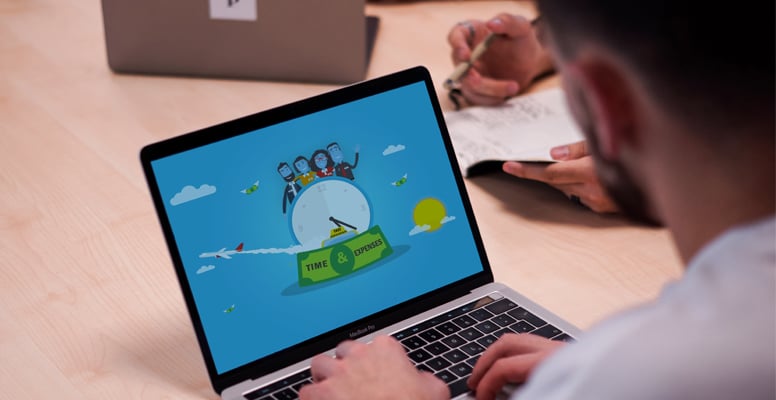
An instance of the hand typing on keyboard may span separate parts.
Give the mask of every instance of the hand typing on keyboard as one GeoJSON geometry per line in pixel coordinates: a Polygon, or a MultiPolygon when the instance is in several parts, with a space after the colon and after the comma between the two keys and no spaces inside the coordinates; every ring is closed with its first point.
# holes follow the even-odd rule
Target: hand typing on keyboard
{"type": "MultiPolygon", "coordinates": [[[[314,383],[303,386],[299,392],[300,400],[412,399],[425,400],[450,399],[451,391],[443,380],[427,371],[417,369],[407,356],[406,349],[393,337],[379,336],[370,344],[352,341],[342,342],[335,351],[336,357],[321,354],[312,360],[311,371],[314,383]]],[[[535,366],[565,343],[558,341],[550,340],[537,335],[506,333],[484,351],[475,365],[468,381],[468,387],[476,389],[477,400],[493,400],[507,383],[523,383],[535,366]]]]}
{"type": "Polygon", "coordinates": [[[396,339],[388,336],[378,337],[370,344],[352,341],[342,342],[336,349],[335,358],[325,355],[316,356],[311,363],[311,370],[314,382],[301,388],[299,395],[301,400],[355,400],[372,399],[376,400],[391,399],[441,400],[450,398],[449,390],[445,383],[428,372],[417,370],[409,360],[403,347],[396,339]]]}
{"type": "Polygon", "coordinates": [[[520,384],[524,382],[536,366],[556,350],[565,344],[561,341],[550,340],[537,335],[527,334],[506,334],[485,350],[474,367],[468,382],[470,388],[476,388],[477,400],[494,399],[506,384],[520,384]]]}

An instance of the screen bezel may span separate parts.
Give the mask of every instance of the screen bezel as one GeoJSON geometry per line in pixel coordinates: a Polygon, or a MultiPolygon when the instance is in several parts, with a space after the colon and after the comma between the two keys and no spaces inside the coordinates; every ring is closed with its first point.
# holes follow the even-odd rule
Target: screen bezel
{"type": "Polygon", "coordinates": [[[341,340],[352,339],[350,332],[367,325],[380,329],[464,295],[473,289],[493,281],[492,271],[486,256],[484,247],[438,100],[429,72],[425,67],[418,66],[378,78],[355,84],[282,106],[216,125],[145,146],[140,153],[142,166],[188,310],[214,390],[220,394],[225,388],[246,380],[257,378],[335,347],[341,340]],[[479,255],[483,270],[470,276],[315,337],[281,351],[270,354],[240,367],[218,374],[205,334],[183,264],[152,167],[153,161],[300,117],[372,96],[387,91],[420,82],[424,83],[435,115],[466,214],[479,255]]]}

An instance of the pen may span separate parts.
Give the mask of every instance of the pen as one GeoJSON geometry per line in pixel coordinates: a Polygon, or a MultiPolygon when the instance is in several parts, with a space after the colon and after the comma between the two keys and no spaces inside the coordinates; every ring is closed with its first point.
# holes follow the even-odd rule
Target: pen
{"type": "Polygon", "coordinates": [[[452,74],[448,77],[444,83],[444,87],[449,90],[454,89],[459,80],[465,75],[477,59],[483,55],[496,35],[492,32],[487,35],[485,39],[476,46],[473,50],[468,61],[463,62],[457,65],[452,74]]]}

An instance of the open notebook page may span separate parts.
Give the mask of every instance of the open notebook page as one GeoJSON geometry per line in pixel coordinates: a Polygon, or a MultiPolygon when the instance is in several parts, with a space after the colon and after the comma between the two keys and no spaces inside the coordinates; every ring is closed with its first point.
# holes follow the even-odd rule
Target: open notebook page
{"type": "Polygon", "coordinates": [[[485,162],[512,160],[523,161],[552,161],[549,151],[552,147],[584,140],[583,135],[571,117],[561,89],[557,88],[516,97],[499,106],[475,106],[456,111],[449,111],[444,114],[446,122],[463,175],[470,175],[470,167],[485,162]]]}

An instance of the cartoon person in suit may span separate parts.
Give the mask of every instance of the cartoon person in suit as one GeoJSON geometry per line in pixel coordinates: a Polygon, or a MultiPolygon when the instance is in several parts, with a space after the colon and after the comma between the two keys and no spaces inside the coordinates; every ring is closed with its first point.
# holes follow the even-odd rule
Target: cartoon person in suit
{"type": "Polygon", "coordinates": [[[282,203],[282,210],[285,215],[287,208],[287,203],[291,204],[296,196],[301,190],[301,186],[296,182],[295,175],[288,164],[285,162],[281,162],[278,166],[278,171],[281,176],[287,183],[284,191],[282,203]]]}
{"type": "Polygon", "coordinates": [[[355,153],[355,159],[354,164],[344,161],[344,155],[341,148],[337,142],[332,142],[326,147],[334,164],[333,167],[336,175],[342,177],[352,180],[354,180],[353,168],[354,170],[358,164],[359,156],[359,146],[356,146],[355,153]]]}

